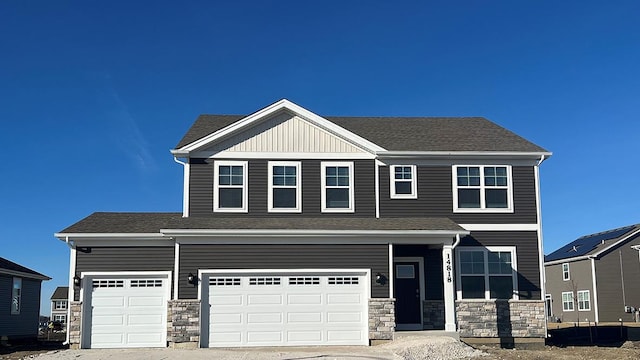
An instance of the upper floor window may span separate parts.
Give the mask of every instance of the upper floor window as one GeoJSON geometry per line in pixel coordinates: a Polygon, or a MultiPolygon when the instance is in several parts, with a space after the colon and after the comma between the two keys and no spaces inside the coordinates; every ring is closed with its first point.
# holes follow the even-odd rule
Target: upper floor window
{"type": "Polygon", "coordinates": [[[322,191],[321,195],[322,207],[323,212],[354,212],[354,197],[353,162],[321,162],[321,172],[322,176],[321,181],[322,191]]]}
{"type": "Polygon", "coordinates": [[[570,280],[570,271],[569,264],[567,263],[563,263],[562,266],[562,273],[563,281],[567,281],[570,280]]]}
{"type": "Polygon", "coordinates": [[[66,310],[67,308],[67,301],[55,301],[54,304],[54,309],[57,310],[66,310]]]}
{"type": "Polygon", "coordinates": [[[214,168],[214,211],[227,212],[247,212],[247,161],[216,161],[214,168]]]}
{"type": "Polygon", "coordinates": [[[269,212],[301,212],[301,179],[300,162],[269,162],[269,181],[268,206],[269,212]]]}
{"type": "Polygon", "coordinates": [[[14,277],[13,280],[12,292],[11,309],[11,315],[17,315],[21,313],[21,308],[22,278],[14,277]]]}
{"type": "Polygon", "coordinates": [[[511,167],[506,165],[500,166],[496,166],[475,165],[473,166],[453,166],[453,186],[454,212],[513,212],[512,192],[511,167]]]}
{"type": "Polygon", "coordinates": [[[517,277],[516,278],[515,247],[466,247],[458,249],[458,299],[513,299],[516,293],[517,277]]]}
{"type": "Polygon", "coordinates": [[[390,198],[410,198],[414,199],[417,198],[417,181],[416,165],[390,165],[390,198]]]}

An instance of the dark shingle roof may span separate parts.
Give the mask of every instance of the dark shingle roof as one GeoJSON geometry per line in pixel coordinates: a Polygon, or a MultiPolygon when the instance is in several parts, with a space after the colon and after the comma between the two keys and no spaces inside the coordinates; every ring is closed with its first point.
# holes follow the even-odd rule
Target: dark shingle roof
{"type": "Polygon", "coordinates": [[[57,287],[52,295],[50,299],[54,300],[55,299],[67,299],[68,297],[68,292],[69,288],[67,287],[57,287]]]}
{"type": "Polygon", "coordinates": [[[35,271],[20,265],[4,258],[0,257],[0,271],[4,270],[23,273],[26,274],[33,275],[38,278],[45,278],[49,279],[47,276],[35,271]]]}
{"type": "Polygon", "coordinates": [[[545,256],[545,262],[567,259],[582,256],[595,254],[609,247],[629,234],[633,231],[640,229],[640,224],[623,227],[583,236],[563,246],[557,250],[545,256]]]}
{"type": "MultiPolygon", "coordinates": [[[[330,116],[326,119],[390,151],[467,151],[530,152],[546,152],[546,150],[536,145],[508,130],[482,117],[336,117],[330,116]]],[[[242,118],[242,115],[200,115],[181,141],[176,145],[176,149],[180,148],[219,130],[242,118]]]]}
{"type": "Polygon", "coordinates": [[[283,230],[430,230],[465,231],[459,225],[447,218],[390,218],[378,219],[370,217],[363,218],[359,217],[253,217],[246,216],[228,217],[195,217],[183,218],[181,213],[114,213],[96,212],[60,232],[63,233],[157,233],[162,229],[230,229],[245,230],[260,229],[283,230]]]}

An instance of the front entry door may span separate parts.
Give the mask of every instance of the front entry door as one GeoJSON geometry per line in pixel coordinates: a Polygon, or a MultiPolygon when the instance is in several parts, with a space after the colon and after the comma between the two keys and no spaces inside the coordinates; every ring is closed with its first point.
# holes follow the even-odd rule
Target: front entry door
{"type": "Polygon", "coordinates": [[[396,321],[400,330],[405,329],[422,329],[421,316],[421,301],[420,280],[421,276],[419,262],[405,261],[401,262],[395,262],[395,273],[394,286],[396,301],[396,321]]]}

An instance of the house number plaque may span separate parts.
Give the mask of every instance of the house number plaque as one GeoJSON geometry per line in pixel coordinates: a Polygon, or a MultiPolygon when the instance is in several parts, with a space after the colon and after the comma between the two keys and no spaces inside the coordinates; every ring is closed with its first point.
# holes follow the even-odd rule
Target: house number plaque
{"type": "Polygon", "coordinates": [[[447,256],[446,265],[445,269],[447,276],[447,282],[452,282],[451,269],[452,271],[450,254],[446,254],[447,256]]]}

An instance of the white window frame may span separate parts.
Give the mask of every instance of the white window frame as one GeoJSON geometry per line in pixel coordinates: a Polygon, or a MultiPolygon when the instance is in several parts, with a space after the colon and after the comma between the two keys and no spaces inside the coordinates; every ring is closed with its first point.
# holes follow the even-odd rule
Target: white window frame
{"type": "Polygon", "coordinates": [[[354,166],[353,162],[321,162],[321,211],[324,213],[352,213],[355,211],[354,196],[354,166]],[[327,188],[344,188],[344,186],[335,186],[327,187],[326,182],[326,167],[348,167],[349,171],[349,208],[327,208],[326,199],[326,192],[327,188]]]}
{"type": "Polygon", "coordinates": [[[570,292],[562,292],[562,308],[563,312],[570,312],[574,311],[574,303],[573,292],[569,291],[570,292]],[[568,295],[570,298],[570,300],[565,300],[565,295],[568,295]],[[566,306],[564,305],[568,304],[571,306],[566,306]]]}
{"type": "MultiPolygon", "coordinates": [[[[512,274],[511,273],[513,290],[512,300],[519,300],[519,295],[518,284],[516,247],[508,246],[490,246],[486,247],[474,246],[465,246],[456,248],[456,259],[457,269],[456,273],[457,299],[462,300],[475,300],[473,299],[463,299],[462,294],[462,275],[460,257],[460,252],[471,251],[482,251],[484,254],[484,263],[485,271],[484,275],[485,287],[485,300],[493,300],[490,296],[490,287],[489,278],[492,276],[509,276],[504,274],[490,274],[488,268],[488,252],[510,252],[511,256],[512,274]]],[[[483,276],[481,275],[475,274],[472,276],[483,276]]]]}
{"type": "Polygon", "coordinates": [[[248,170],[247,161],[231,161],[221,160],[214,162],[214,212],[247,212],[248,206],[248,170]],[[219,205],[219,192],[220,188],[219,179],[219,170],[220,166],[242,166],[243,170],[243,186],[233,185],[224,185],[223,188],[242,188],[242,207],[238,208],[221,208],[219,205]]]}
{"type": "Polygon", "coordinates": [[[62,314],[55,314],[53,319],[51,320],[56,321],[57,321],[61,323],[62,324],[66,324],[66,315],[62,314]]]}
{"type": "Polygon", "coordinates": [[[464,165],[452,165],[453,212],[458,213],[514,213],[513,196],[513,185],[512,166],[510,165],[499,164],[481,165],[464,165]],[[504,189],[504,186],[486,186],[484,183],[484,167],[505,167],[507,174],[507,184],[506,188],[507,192],[507,208],[486,208],[485,190],[490,189],[504,189]],[[461,186],[460,189],[478,189],[480,193],[480,208],[460,208],[458,205],[458,195],[457,168],[478,167],[480,172],[480,186],[461,186]]]}
{"type": "Polygon", "coordinates": [[[390,199],[417,199],[417,165],[405,165],[399,164],[397,165],[392,165],[389,167],[390,183],[390,199]],[[406,182],[406,179],[395,179],[395,169],[398,167],[409,167],[411,170],[411,175],[412,177],[410,181],[411,193],[409,194],[396,194],[396,188],[395,183],[398,181],[406,182]]]}
{"type": "Polygon", "coordinates": [[[11,315],[20,315],[21,311],[22,285],[23,285],[22,278],[18,277],[13,277],[12,279],[11,296],[11,300],[10,305],[11,315]],[[14,308],[14,301],[16,301],[14,297],[14,289],[16,289],[16,284],[18,284],[19,293],[17,297],[17,304],[16,308],[14,308]]]}
{"type": "Polygon", "coordinates": [[[563,281],[569,281],[570,279],[570,268],[569,263],[562,263],[561,265],[563,281]],[[565,266],[566,264],[566,268],[565,270],[565,266]]]}
{"type": "Polygon", "coordinates": [[[591,310],[591,306],[590,291],[588,290],[579,290],[578,292],[577,290],[577,295],[578,311],[589,311],[591,310]],[[588,304],[588,307],[583,307],[585,302],[587,306],[588,304]],[[586,295],[586,301],[584,298],[585,293],[586,295]],[[581,303],[581,294],[583,298],[581,303]]]}
{"type": "Polygon", "coordinates": [[[55,300],[54,303],[54,310],[66,310],[67,308],[67,300],[55,300]]]}
{"type": "Polygon", "coordinates": [[[302,180],[301,171],[301,162],[297,161],[268,161],[268,212],[293,213],[298,213],[302,212],[302,187],[301,178],[302,180]],[[295,188],[296,192],[296,208],[273,208],[273,196],[274,188],[295,188]],[[273,181],[273,168],[276,166],[281,166],[296,167],[296,187],[288,186],[274,186],[273,181]]]}

